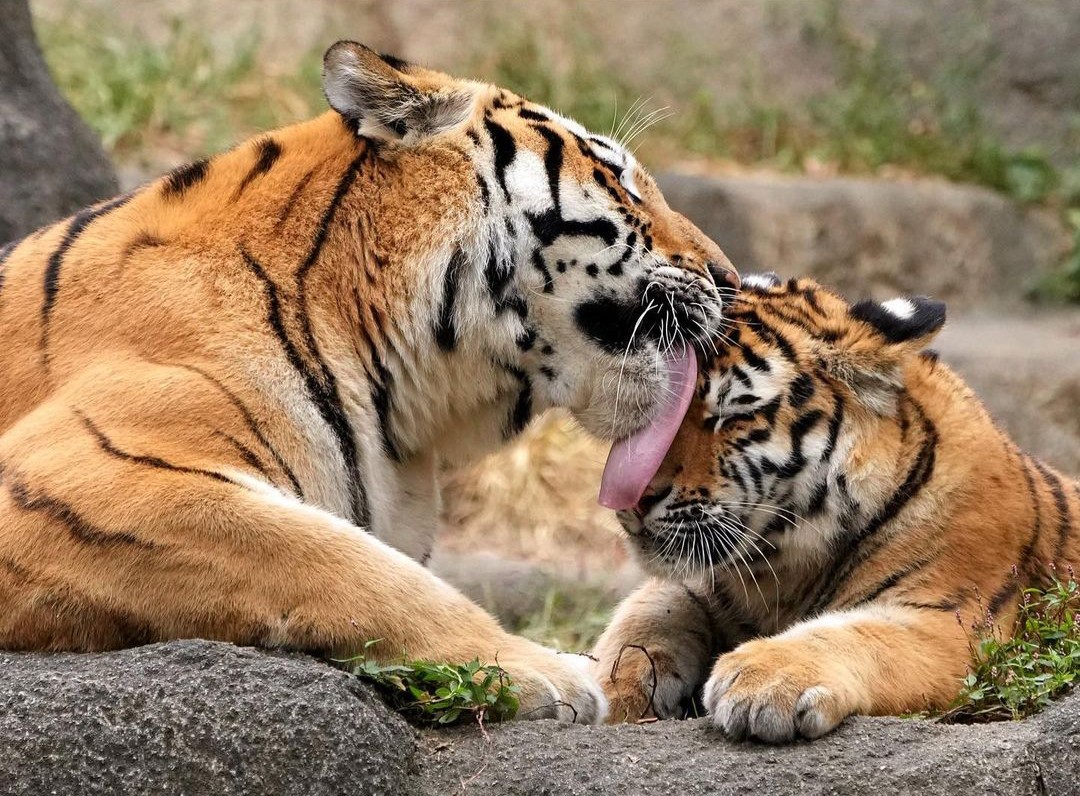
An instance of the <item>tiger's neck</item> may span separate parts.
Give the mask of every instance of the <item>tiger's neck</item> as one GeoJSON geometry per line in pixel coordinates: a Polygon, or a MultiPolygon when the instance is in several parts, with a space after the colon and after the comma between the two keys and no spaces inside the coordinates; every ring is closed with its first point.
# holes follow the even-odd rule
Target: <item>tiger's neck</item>
{"type": "MultiPolygon", "coordinates": [[[[530,278],[524,219],[507,206],[501,213],[483,212],[471,162],[447,152],[398,152],[364,158],[362,150],[336,184],[348,184],[326,228],[324,251],[298,282],[300,295],[307,301],[310,328],[330,371],[337,375],[338,390],[350,426],[358,432],[364,476],[381,485],[368,493],[372,530],[400,536],[401,526],[423,526],[420,517],[435,517],[436,492],[431,483],[439,454],[466,460],[481,455],[516,435],[545,403],[533,390],[531,352],[538,343],[529,319],[530,278]]],[[[325,212],[314,223],[319,231],[325,212]]]]}

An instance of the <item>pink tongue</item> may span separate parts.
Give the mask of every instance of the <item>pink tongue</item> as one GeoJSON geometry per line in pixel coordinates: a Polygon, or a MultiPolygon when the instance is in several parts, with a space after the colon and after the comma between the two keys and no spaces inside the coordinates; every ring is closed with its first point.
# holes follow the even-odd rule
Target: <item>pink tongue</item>
{"type": "Polygon", "coordinates": [[[603,475],[598,502],[608,508],[619,510],[632,508],[638,504],[648,485],[655,475],[672,443],[693,396],[697,375],[697,358],[689,348],[683,348],[666,361],[668,388],[664,402],[648,426],[634,435],[613,445],[609,454],[603,475]]]}

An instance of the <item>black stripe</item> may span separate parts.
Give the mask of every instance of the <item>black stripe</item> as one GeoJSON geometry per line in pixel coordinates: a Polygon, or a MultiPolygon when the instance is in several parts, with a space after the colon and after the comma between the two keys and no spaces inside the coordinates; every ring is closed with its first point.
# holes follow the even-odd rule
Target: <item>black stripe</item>
{"type": "Polygon", "coordinates": [[[379,56],[383,61],[396,70],[404,72],[409,70],[412,66],[410,62],[390,54],[384,53],[378,53],[379,56]]]}
{"type": "Polygon", "coordinates": [[[275,231],[280,231],[290,216],[296,204],[299,200],[314,175],[314,170],[311,170],[303,177],[290,194],[278,216],[275,226],[275,231]]]}
{"type": "Polygon", "coordinates": [[[805,509],[806,516],[812,516],[820,512],[825,508],[825,504],[828,496],[828,481],[826,477],[815,488],[805,509]]]}
{"type": "Polygon", "coordinates": [[[6,557],[0,557],[0,567],[7,571],[13,578],[20,582],[28,582],[34,579],[30,571],[13,560],[6,557]]]}
{"type": "Polygon", "coordinates": [[[898,600],[896,604],[904,607],[921,610],[929,610],[953,613],[960,607],[960,603],[947,598],[935,603],[925,603],[917,601],[898,600]]]}
{"type": "MultiPolygon", "coordinates": [[[[518,115],[523,119],[531,121],[546,123],[552,120],[546,115],[528,108],[523,107],[518,110],[518,115]]],[[[539,130],[545,128],[536,128],[539,130]]]]}
{"type": "Polygon", "coordinates": [[[260,425],[250,410],[239,397],[214,376],[201,368],[193,365],[181,363],[169,363],[168,366],[182,368],[195,373],[211,383],[226,397],[241,414],[249,430],[264,448],[269,451],[276,464],[288,479],[297,497],[304,500],[304,492],[293,470],[267,438],[260,425]]]}
{"type": "MultiPolygon", "coordinates": [[[[321,383],[304,361],[289,337],[282,318],[280,298],[275,284],[262,267],[245,249],[241,248],[240,252],[246,264],[263,284],[268,301],[268,322],[277,337],[290,364],[302,378],[309,398],[315,405],[318,412],[334,434],[344,455],[348,452],[355,453],[355,442],[349,437],[343,437],[343,430],[340,424],[344,420],[337,415],[341,408],[335,406],[321,383]]],[[[347,469],[351,472],[350,461],[347,457],[344,462],[347,469]]],[[[359,519],[354,516],[353,521],[360,525],[359,519]]],[[[366,516],[366,512],[361,512],[360,517],[366,516]]],[[[356,467],[355,457],[351,464],[356,467]]],[[[347,435],[347,422],[344,431],[347,435]]]]}
{"type": "Polygon", "coordinates": [[[492,141],[494,153],[494,166],[495,174],[507,200],[510,201],[510,194],[506,182],[506,171],[516,155],[516,144],[511,134],[505,129],[489,118],[485,118],[484,123],[489,136],[492,141]]]}
{"type": "Polygon", "coordinates": [[[228,444],[246,464],[261,475],[268,481],[274,484],[274,479],[258,456],[248,447],[239,440],[226,432],[216,430],[214,434],[228,444]]]}
{"type": "Polygon", "coordinates": [[[614,245],[618,238],[618,232],[614,223],[604,218],[598,218],[587,221],[562,220],[559,236],[568,236],[595,237],[603,240],[607,246],[614,245]]]}
{"type": "Polygon", "coordinates": [[[873,587],[862,592],[860,596],[846,600],[836,607],[843,608],[861,606],[878,599],[884,594],[900,585],[905,579],[921,570],[926,566],[937,559],[937,551],[930,554],[926,554],[896,570],[873,587]]]}
{"type": "Polygon", "coordinates": [[[1032,574],[1031,570],[1035,553],[1042,534],[1043,525],[1042,510],[1042,501],[1037,489],[1030,465],[1034,463],[1025,453],[1014,449],[1015,454],[1023,472],[1032,510],[1032,529],[1028,539],[1021,551],[1016,566],[1017,577],[1008,576],[1003,584],[994,595],[989,604],[989,612],[995,616],[1010,598],[1027,583],[1032,574]]]}
{"type": "Polygon", "coordinates": [[[1049,488],[1054,499],[1059,521],[1057,539],[1055,545],[1053,561],[1056,564],[1062,561],[1071,526],[1071,515],[1062,482],[1055,472],[1046,467],[1039,459],[1028,457],[1049,488]]]}
{"type": "Polygon", "coordinates": [[[723,467],[724,474],[736,483],[737,486],[745,496],[751,496],[748,487],[739,470],[738,466],[733,463],[730,466],[724,462],[723,467]]]}
{"type": "Polygon", "coordinates": [[[456,299],[459,286],[459,281],[466,266],[465,255],[461,249],[456,249],[452,255],[445,270],[443,284],[443,291],[437,323],[434,331],[434,335],[438,345],[445,352],[453,351],[457,343],[457,332],[455,322],[455,315],[456,299]]]}
{"type": "Polygon", "coordinates": [[[44,363],[48,363],[48,344],[49,324],[59,289],[60,281],[60,274],[66,254],[90,224],[97,219],[126,204],[131,198],[132,194],[125,194],[97,207],[86,208],[78,212],[72,219],[60,243],[50,256],[44,273],[44,295],[41,313],[42,321],[41,347],[44,363]]]}
{"type": "Polygon", "coordinates": [[[539,248],[533,250],[531,258],[531,263],[541,275],[543,279],[542,291],[546,294],[550,294],[554,292],[554,285],[552,276],[544,260],[539,248]]]}
{"type": "Polygon", "coordinates": [[[324,360],[312,329],[306,294],[306,278],[321,254],[330,226],[343,199],[355,181],[361,167],[376,151],[370,145],[366,145],[351,163],[339,181],[331,201],[320,219],[313,244],[296,275],[300,327],[308,350],[320,369],[321,381],[315,380],[312,385],[316,389],[321,412],[335,435],[348,473],[353,523],[367,527],[370,518],[355,438],[342,404],[335,375],[324,360]]]}
{"type": "Polygon", "coordinates": [[[260,140],[255,144],[258,154],[256,162],[241,181],[233,197],[234,200],[239,197],[254,179],[269,172],[282,154],[282,147],[275,139],[267,137],[260,140]]]}
{"type": "Polygon", "coordinates": [[[509,263],[501,262],[498,256],[496,241],[493,237],[490,243],[487,262],[485,270],[485,279],[488,291],[495,305],[496,313],[508,308],[503,298],[513,273],[513,268],[509,263]]]}
{"type": "Polygon", "coordinates": [[[812,378],[808,373],[804,372],[798,375],[791,383],[789,390],[789,403],[793,408],[797,408],[801,407],[811,399],[815,391],[814,383],[812,378]]]}
{"type": "Polygon", "coordinates": [[[506,438],[512,438],[521,433],[528,424],[532,416],[532,387],[530,379],[525,372],[515,368],[509,368],[511,373],[519,383],[518,393],[510,414],[505,432],[506,438]]]}
{"type": "Polygon", "coordinates": [[[803,309],[790,303],[790,295],[775,296],[786,303],[779,306],[772,304],[762,304],[760,308],[775,318],[796,327],[814,337],[820,325],[817,320],[813,318],[803,309]]]}
{"type": "Polygon", "coordinates": [[[166,176],[162,191],[163,199],[179,199],[190,189],[205,179],[209,171],[209,162],[206,158],[191,163],[183,165],[175,169],[166,176]]]}
{"type": "Polygon", "coordinates": [[[486,180],[482,175],[478,174],[476,176],[480,193],[480,197],[484,212],[487,213],[490,207],[490,190],[486,180]]]}
{"type": "Polygon", "coordinates": [[[738,346],[747,365],[750,368],[766,374],[770,373],[772,369],[767,360],[758,355],[751,345],[745,342],[739,341],[738,346]]]}
{"type": "Polygon", "coordinates": [[[110,455],[140,465],[175,472],[181,474],[200,476],[235,486],[242,485],[224,475],[214,471],[175,465],[156,456],[131,454],[119,448],[82,412],[78,410],[73,410],[74,414],[80,419],[87,430],[96,440],[100,448],[110,455]]]}
{"type": "Polygon", "coordinates": [[[605,189],[605,190],[618,205],[624,205],[623,197],[616,188],[612,186],[608,179],[607,173],[599,167],[594,167],[593,172],[593,177],[595,182],[605,189]]]}
{"type": "Polygon", "coordinates": [[[143,248],[149,248],[165,246],[166,242],[158,236],[144,230],[138,234],[125,245],[121,258],[124,263],[137,251],[143,248]]]}
{"type": "Polygon", "coordinates": [[[535,127],[534,129],[548,142],[544,160],[544,164],[549,184],[549,189],[555,212],[561,216],[560,192],[559,187],[563,159],[564,141],[556,132],[546,127],[535,127]]]}
{"type": "Polygon", "coordinates": [[[740,610],[725,588],[719,585],[711,592],[712,602],[716,604],[716,614],[719,614],[718,619],[728,618],[730,624],[736,625],[740,638],[757,637],[759,629],[757,624],[740,610]]]}
{"type": "Polygon", "coordinates": [[[395,442],[391,422],[392,396],[392,375],[384,362],[375,356],[374,363],[376,374],[372,380],[371,393],[371,400],[376,410],[384,453],[394,461],[401,462],[401,457],[395,442]]]}
{"type": "Polygon", "coordinates": [[[107,531],[97,528],[83,518],[68,504],[44,494],[32,495],[25,483],[11,479],[8,484],[8,490],[16,506],[24,511],[43,513],[55,521],[65,525],[70,535],[76,540],[85,544],[101,547],[113,547],[121,545],[147,550],[157,549],[158,545],[128,532],[107,531]]]}
{"type": "Polygon", "coordinates": [[[791,440],[791,451],[786,461],[775,470],[778,477],[783,480],[789,480],[798,475],[806,464],[806,459],[802,449],[805,437],[825,415],[821,410],[814,409],[798,417],[792,424],[789,432],[791,440]]]}
{"type": "Polygon", "coordinates": [[[756,492],[756,496],[761,497],[764,493],[764,485],[762,471],[760,467],[750,458],[745,458],[744,463],[753,483],[756,492]]]}
{"type": "Polygon", "coordinates": [[[773,327],[763,321],[758,313],[749,310],[744,316],[755,333],[765,342],[775,345],[786,359],[793,363],[797,362],[796,354],[793,346],[787,338],[773,327]]]}
{"type": "Polygon", "coordinates": [[[896,517],[919,493],[932,477],[935,465],[938,434],[936,427],[919,405],[912,400],[910,404],[920,418],[924,437],[921,445],[910,466],[904,481],[889,499],[861,529],[847,535],[833,555],[834,566],[827,569],[825,575],[827,579],[817,596],[809,613],[814,615],[827,606],[855,569],[873,556],[884,543],[876,534],[896,517]]]}
{"type": "Polygon", "coordinates": [[[832,456],[835,451],[844,418],[845,406],[843,399],[840,395],[834,395],[834,401],[835,401],[833,414],[830,419],[828,430],[827,443],[822,453],[821,460],[825,462],[830,461],[832,456]]]}

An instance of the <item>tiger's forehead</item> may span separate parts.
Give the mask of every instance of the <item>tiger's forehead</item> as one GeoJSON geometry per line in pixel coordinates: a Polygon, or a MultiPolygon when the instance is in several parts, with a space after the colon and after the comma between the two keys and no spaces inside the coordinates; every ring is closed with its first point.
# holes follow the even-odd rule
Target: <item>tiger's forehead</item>
{"type": "Polygon", "coordinates": [[[500,91],[491,105],[496,114],[501,112],[500,121],[508,126],[520,124],[525,129],[537,124],[544,124],[560,129],[576,142],[578,148],[583,154],[600,161],[618,175],[623,172],[633,173],[639,165],[632,153],[620,142],[609,136],[592,133],[578,122],[544,105],[514,96],[513,101],[507,101],[508,92],[500,91]]]}

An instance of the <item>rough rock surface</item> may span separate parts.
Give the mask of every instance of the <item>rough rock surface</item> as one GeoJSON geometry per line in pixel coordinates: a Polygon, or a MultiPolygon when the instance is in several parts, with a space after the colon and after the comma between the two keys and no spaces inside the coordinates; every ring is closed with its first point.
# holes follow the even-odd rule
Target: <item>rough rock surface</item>
{"type": "Polygon", "coordinates": [[[405,792],[407,768],[415,747],[415,733],[366,689],[342,672],[303,656],[272,653],[202,641],[185,641],[97,655],[37,655],[0,653],[0,794],[20,796],[122,794],[266,794],[384,794],[405,792]]]}
{"type": "Polygon", "coordinates": [[[267,652],[202,641],[184,641],[100,655],[38,655],[0,653],[0,795],[80,794],[259,794],[263,796],[321,794],[590,794],[644,796],[651,794],[993,794],[1055,796],[1080,793],[1080,694],[1063,700],[1041,716],[1023,723],[970,727],[945,727],[919,721],[855,718],[824,739],[783,748],[726,742],[703,720],[614,727],[577,727],[542,720],[489,728],[486,737],[474,728],[418,733],[382,705],[365,687],[322,663],[303,656],[267,652]]]}
{"type": "Polygon", "coordinates": [[[27,0],[2,0],[0,19],[0,245],[23,236],[44,224],[66,215],[117,192],[117,182],[109,163],[94,135],[61,96],[53,83],[34,36],[27,0]]]}
{"type": "Polygon", "coordinates": [[[743,273],[766,271],[813,277],[854,297],[888,298],[903,293],[929,294],[949,302],[953,310],[990,305],[1019,305],[1034,276],[1060,265],[1071,243],[1057,217],[1045,211],[1027,210],[989,190],[934,180],[893,181],[856,178],[821,179],[758,174],[723,177],[669,171],[657,179],[670,205],[688,216],[713,238],[743,273]]]}

